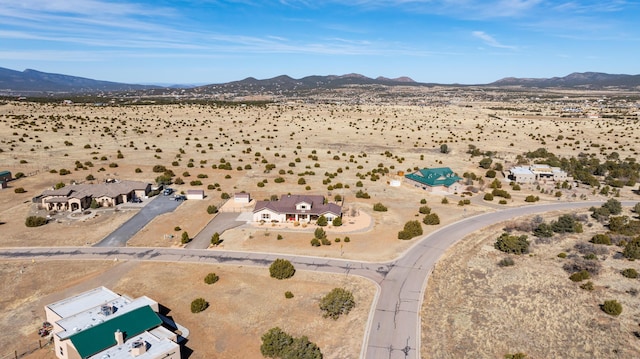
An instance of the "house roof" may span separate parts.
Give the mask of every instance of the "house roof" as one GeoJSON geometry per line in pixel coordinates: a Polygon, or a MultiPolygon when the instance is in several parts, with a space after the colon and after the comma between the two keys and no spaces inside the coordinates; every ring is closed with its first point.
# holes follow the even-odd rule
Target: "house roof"
{"type": "Polygon", "coordinates": [[[462,178],[458,176],[448,167],[444,167],[440,168],[422,169],[404,176],[407,178],[432,187],[439,186],[443,186],[448,187],[462,179],[462,178]]]}
{"type": "Polygon", "coordinates": [[[283,214],[304,214],[319,215],[329,213],[339,216],[342,212],[339,205],[332,203],[324,204],[324,197],[320,195],[284,195],[277,201],[257,201],[255,206],[254,213],[264,209],[267,209],[273,212],[283,214]],[[310,205],[311,209],[301,210],[296,209],[296,204],[305,203],[310,205]]]}
{"type": "Polygon", "coordinates": [[[160,317],[147,305],[111,319],[87,329],[79,332],[69,337],[74,346],[82,358],[86,358],[104,350],[117,344],[115,338],[115,332],[119,330],[124,333],[125,340],[162,324],[160,317]]]}

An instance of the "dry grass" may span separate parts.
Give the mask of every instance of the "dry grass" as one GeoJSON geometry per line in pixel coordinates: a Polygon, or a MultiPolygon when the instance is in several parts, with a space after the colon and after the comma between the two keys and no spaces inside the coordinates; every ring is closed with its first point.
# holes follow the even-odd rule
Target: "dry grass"
{"type": "Polygon", "coordinates": [[[491,227],[464,239],[449,250],[437,266],[428,284],[422,311],[423,323],[423,358],[460,357],[476,357],[499,358],[508,353],[524,352],[531,358],[546,358],[559,357],[582,358],[638,357],[640,353],[640,342],[637,337],[640,300],[636,293],[640,288],[638,280],[625,279],[619,272],[625,268],[640,269],[638,263],[612,257],[621,248],[607,247],[609,253],[604,261],[602,273],[591,280],[596,290],[587,291],[568,279],[569,274],[562,269],[563,265],[572,259],[559,259],[556,254],[563,252],[574,254],[573,246],[579,242],[587,242],[594,234],[607,231],[595,222],[592,228],[586,227],[585,233],[561,236],[556,235],[551,244],[533,244],[531,256],[512,256],[516,266],[500,267],[496,264],[507,255],[494,249],[493,245],[504,224],[491,227]],[[623,313],[618,317],[611,317],[600,310],[598,306],[608,299],[616,299],[623,304],[623,313]]]}

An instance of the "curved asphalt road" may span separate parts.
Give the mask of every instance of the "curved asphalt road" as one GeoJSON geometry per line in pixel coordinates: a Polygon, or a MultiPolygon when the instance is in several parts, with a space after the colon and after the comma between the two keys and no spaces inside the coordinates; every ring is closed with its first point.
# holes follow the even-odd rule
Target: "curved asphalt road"
{"type": "MultiPolygon", "coordinates": [[[[383,263],[375,263],[325,258],[286,255],[266,253],[157,248],[106,248],[102,247],[20,248],[0,249],[0,259],[64,259],[75,260],[84,259],[137,260],[210,263],[259,266],[265,267],[278,257],[290,260],[297,269],[357,275],[373,280],[381,287],[376,296],[365,334],[361,354],[361,358],[399,358],[420,358],[421,332],[420,311],[427,281],[438,259],[454,243],[475,231],[487,226],[520,216],[557,210],[568,210],[601,205],[601,202],[566,202],[520,207],[474,216],[449,225],[419,240],[395,261],[383,263]]],[[[633,206],[636,202],[624,201],[623,206],[633,206]]]]}

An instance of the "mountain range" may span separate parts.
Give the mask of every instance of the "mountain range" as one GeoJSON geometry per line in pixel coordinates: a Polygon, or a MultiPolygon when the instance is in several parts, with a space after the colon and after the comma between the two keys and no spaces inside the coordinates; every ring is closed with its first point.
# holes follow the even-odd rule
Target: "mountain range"
{"type": "MultiPolygon", "coordinates": [[[[338,76],[334,75],[322,76],[309,76],[297,79],[284,75],[262,80],[251,77],[238,81],[200,86],[178,85],[167,87],[110,82],[60,74],[47,73],[29,69],[21,72],[0,67],[0,93],[15,95],[58,94],[70,93],[74,94],[91,93],[118,92],[148,90],[156,91],[169,88],[180,89],[190,88],[191,91],[203,93],[212,92],[234,92],[257,93],[267,91],[276,92],[281,91],[285,92],[320,89],[344,88],[348,86],[367,85],[398,86],[433,86],[447,84],[424,83],[417,82],[408,77],[390,78],[381,77],[371,78],[355,73],[338,76]]],[[[612,74],[593,72],[571,73],[563,77],[541,78],[506,78],[487,84],[480,84],[471,86],[496,87],[555,88],[572,88],[595,89],[611,88],[628,89],[640,89],[640,75],[612,74]]]]}

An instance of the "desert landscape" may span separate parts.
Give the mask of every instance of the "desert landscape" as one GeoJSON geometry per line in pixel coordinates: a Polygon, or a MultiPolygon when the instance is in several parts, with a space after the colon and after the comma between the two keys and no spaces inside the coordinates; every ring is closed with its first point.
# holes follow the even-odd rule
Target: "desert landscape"
{"type": "MultiPolygon", "coordinates": [[[[227,102],[187,101],[159,105],[148,98],[136,102],[129,97],[101,103],[36,102],[5,99],[0,106],[0,164],[15,177],[0,193],[0,247],[92,246],[139,212],[135,206],[96,208],[81,216],[43,210],[31,199],[54,187],[121,179],[155,183],[167,175],[176,194],[199,188],[205,191],[205,200],[186,200],[174,211],[154,218],[128,241],[127,246],[183,248],[180,238],[185,231],[193,238],[218,214],[207,211],[210,206],[220,209],[239,192],[248,192],[256,201],[288,194],[314,194],[343,205],[343,226],[324,226],[330,245],[311,246],[316,224],[248,223],[221,233],[222,244],[208,249],[277,253],[379,262],[391,261],[412,249],[419,237],[400,241],[398,233],[409,220],[422,222],[425,213],[437,213],[438,224],[421,226],[425,235],[464,218],[509,208],[545,203],[584,201],[639,201],[637,157],[640,150],[639,99],[636,92],[604,91],[396,87],[366,99],[367,89],[342,90],[313,96],[307,102],[264,95],[227,102]],[[421,168],[449,167],[462,178],[463,189],[454,193],[432,193],[407,184],[403,176],[421,168]],[[546,162],[570,172],[571,180],[516,184],[504,177],[510,167],[546,162]],[[27,216],[50,216],[46,226],[26,227],[27,216]]],[[[572,272],[562,268],[570,259],[589,255],[575,246],[611,229],[606,218],[590,218],[590,211],[582,211],[583,233],[557,234],[544,242],[521,228],[508,232],[528,236],[532,246],[526,255],[504,254],[493,247],[508,222],[484,229],[452,246],[437,265],[423,294],[421,355],[426,358],[461,357],[503,358],[505,354],[526,353],[529,358],[568,357],[638,357],[638,279],[625,278],[620,271],[640,266],[620,256],[637,233],[618,234],[612,246],[598,245],[596,261],[603,267],[592,276],[593,290],[586,290],[568,279],[572,272]],[[624,308],[619,316],[609,316],[597,306],[608,299],[617,299],[624,308]],[[497,265],[505,257],[513,258],[514,266],[497,265]]],[[[273,280],[264,268],[130,262],[2,261],[2,285],[10,295],[3,298],[2,333],[16,327],[18,333],[0,336],[0,345],[10,355],[23,349],[21,343],[37,342],[37,328],[44,316],[44,304],[101,284],[131,296],[148,295],[167,307],[174,319],[190,329],[188,358],[260,358],[260,336],[276,324],[296,337],[304,335],[321,348],[325,358],[358,358],[377,287],[364,278],[300,271],[287,281],[273,280]],[[321,317],[317,300],[336,286],[353,291],[357,305],[352,312],[336,321],[321,317]],[[188,304],[196,296],[209,296],[212,306],[200,314],[189,313],[188,304]],[[216,272],[221,280],[209,288],[202,280],[208,272],[216,272]],[[285,299],[284,291],[294,292],[294,298],[285,299]]],[[[33,358],[55,358],[50,347],[27,355],[33,358]]],[[[624,207],[628,222],[637,220],[638,213],[624,207]]],[[[549,223],[564,213],[545,213],[542,218],[549,223]]],[[[513,223],[534,221],[528,216],[513,223]]]]}

